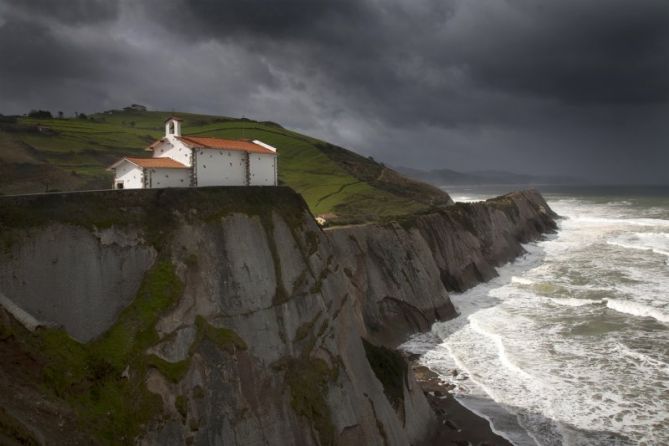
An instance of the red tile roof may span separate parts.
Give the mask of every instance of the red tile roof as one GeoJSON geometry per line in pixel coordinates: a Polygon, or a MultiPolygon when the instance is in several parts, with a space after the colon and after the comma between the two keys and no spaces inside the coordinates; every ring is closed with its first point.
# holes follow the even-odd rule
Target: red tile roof
{"type": "Polygon", "coordinates": [[[170,158],[133,158],[127,157],[123,160],[127,160],[141,167],[148,168],[187,168],[189,167],[181,163],[170,158]]]}
{"type": "Polygon", "coordinates": [[[183,136],[178,137],[183,143],[192,148],[216,149],[221,150],[231,150],[265,154],[276,154],[275,152],[249,140],[236,140],[195,136],[183,136]]]}

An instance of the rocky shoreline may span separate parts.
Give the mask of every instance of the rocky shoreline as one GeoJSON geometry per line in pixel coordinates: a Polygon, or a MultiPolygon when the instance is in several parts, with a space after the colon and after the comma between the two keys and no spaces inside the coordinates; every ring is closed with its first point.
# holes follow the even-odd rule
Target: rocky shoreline
{"type": "Polygon", "coordinates": [[[463,446],[514,446],[509,441],[493,432],[489,422],[460,404],[451,393],[453,386],[445,382],[434,372],[413,359],[410,363],[417,382],[421,387],[425,396],[436,415],[440,426],[435,435],[424,446],[442,446],[446,445],[463,446]]]}

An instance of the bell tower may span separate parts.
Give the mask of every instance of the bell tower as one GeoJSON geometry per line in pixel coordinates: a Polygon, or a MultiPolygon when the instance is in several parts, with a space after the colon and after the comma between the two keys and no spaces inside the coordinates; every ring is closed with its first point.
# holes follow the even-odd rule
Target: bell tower
{"type": "Polygon", "coordinates": [[[168,118],[165,122],[165,136],[168,137],[170,136],[179,137],[181,136],[181,119],[173,116],[168,118]]]}

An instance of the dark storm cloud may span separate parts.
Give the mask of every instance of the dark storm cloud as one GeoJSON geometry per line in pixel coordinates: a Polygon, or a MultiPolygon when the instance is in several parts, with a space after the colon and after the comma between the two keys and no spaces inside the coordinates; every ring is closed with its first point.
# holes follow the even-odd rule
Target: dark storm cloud
{"type": "Polygon", "coordinates": [[[566,102],[582,102],[599,104],[667,102],[669,97],[669,4],[663,0],[588,2],[576,0],[566,0],[557,2],[537,2],[513,1],[506,17],[493,17],[480,21],[477,27],[472,26],[469,33],[459,36],[459,41],[450,48],[455,57],[466,62],[474,79],[484,84],[503,89],[556,98],[566,102]],[[475,29],[485,29],[487,38],[477,38],[475,29]]]}
{"type": "Polygon", "coordinates": [[[446,166],[457,169],[500,168],[574,174],[612,180],[664,179],[668,156],[665,148],[669,132],[669,4],[664,0],[540,0],[355,0],[321,1],[306,0],[225,2],[209,0],[81,1],[63,2],[0,0],[0,59],[7,62],[0,67],[0,111],[25,110],[45,104],[54,107],[90,107],[88,111],[140,101],[152,107],[248,116],[278,121],[393,163],[421,167],[446,166]]]}
{"type": "MultiPolygon", "coordinates": [[[[318,79],[339,95],[357,98],[355,105],[363,109],[371,106],[375,113],[384,113],[389,118],[402,114],[402,109],[413,115],[416,100],[408,102],[402,96],[415,93],[415,87],[434,90],[422,82],[424,68],[434,70],[442,67],[423,67],[425,51],[433,46],[426,37],[428,30],[437,28],[453,10],[453,1],[427,1],[404,5],[400,3],[353,0],[318,2],[303,0],[291,0],[284,2],[269,2],[254,0],[239,2],[232,7],[222,7],[219,2],[204,0],[160,2],[161,17],[168,28],[180,31],[184,38],[198,40],[216,39],[222,41],[233,41],[270,60],[272,64],[299,79],[318,79]]],[[[450,90],[455,86],[445,85],[450,90]]]]}
{"type": "Polygon", "coordinates": [[[63,39],[52,32],[49,28],[37,23],[25,21],[21,19],[13,19],[0,28],[0,58],[3,62],[3,66],[0,72],[0,76],[9,80],[24,80],[28,78],[34,78],[38,81],[46,81],[50,79],[56,81],[73,77],[86,78],[95,77],[100,73],[102,64],[96,59],[90,59],[87,51],[75,42],[63,39]]]}
{"type": "Polygon", "coordinates": [[[242,1],[232,7],[222,7],[220,2],[197,0],[173,5],[163,17],[190,39],[233,39],[241,35],[248,37],[243,43],[282,62],[308,70],[316,70],[347,88],[358,89],[377,101],[388,102],[388,90],[392,91],[401,110],[407,103],[402,93],[419,94],[422,111],[429,112],[435,107],[422,101],[446,94],[450,97],[464,85],[453,82],[430,82],[429,77],[454,76],[471,88],[488,88],[510,93],[554,99],[568,103],[610,104],[625,103],[666,103],[669,97],[669,6],[665,0],[613,0],[605,2],[576,0],[491,2],[437,1],[416,2],[414,8],[404,3],[351,1],[319,2],[292,0],[286,2],[242,1]],[[296,45],[300,50],[292,54],[281,47],[287,44],[296,45]],[[174,11],[185,11],[186,20],[174,11]]]}
{"type": "Polygon", "coordinates": [[[263,36],[272,39],[278,38],[291,40],[304,39],[322,39],[340,26],[346,26],[350,21],[361,22],[370,16],[371,12],[364,1],[352,0],[344,0],[325,2],[298,0],[273,1],[257,0],[247,0],[229,3],[212,0],[175,0],[167,2],[157,1],[151,4],[170,25],[180,29],[187,37],[198,38],[203,36],[228,37],[239,34],[263,36]]]}
{"type": "Polygon", "coordinates": [[[70,24],[87,24],[112,20],[118,16],[119,8],[119,0],[69,0],[65,1],[43,0],[21,0],[15,1],[5,0],[4,6],[12,10],[14,14],[25,15],[33,18],[44,18],[70,24]]]}
{"type": "Polygon", "coordinates": [[[56,110],[68,109],[82,111],[92,104],[102,104],[108,97],[104,83],[113,80],[122,80],[126,78],[119,68],[131,61],[131,57],[122,46],[109,45],[107,36],[100,36],[101,23],[113,21],[119,10],[117,2],[73,1],[66,6],[59,2],[26,1],[9,4],[0,0],[0,108],[0,112],[25,112],[30,109],[51,107],[56,110]]]}

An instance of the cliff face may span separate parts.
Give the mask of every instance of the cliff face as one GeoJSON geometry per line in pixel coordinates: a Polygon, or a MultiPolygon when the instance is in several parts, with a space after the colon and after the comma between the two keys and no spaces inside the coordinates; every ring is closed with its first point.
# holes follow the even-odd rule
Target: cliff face
{"type": "MultiPolygon", "coordinates": [[[[178,444],[338,444],[401,445],[421,443],[436,428],[433,414],[401,357],[380,345],[392,346],[404,340],[409,333],[428,328],[433,321],[454,316],[447,289],[463,289],[494,274],[494,267],[522,253],[521,243],[537,237],[553,225],[550,210],[537,193],[514,194],[485,204],[460,205],[398,224],[356,226],[320,231],[298,195],[285,188],[214,189],[112,192],[0,200],[0,293],[48,327],[58,323],[76,342],[54,327],[29,332],[9,316],[11,304],[0,319],[0,348],[31,358],[35,364],[34,378],[9,387],[17,368],[0,365],[0,394],[34,391],[36,381],[43,380],[49,390],[42,397],[51,403],[69,406],[90,427],[87,433],[102,443],[178,444]]],[[[9,420],[35,438],[44,437],[52,420],[44,417],[26,421],[30,409],[0,398],[9,420]]]]}
{"type": "Polygon", "coordinates": [[[396,345],[404,341],[410,333],[428,330],[434,321],[455,317],[455,311],[448,296],[448,291],[462,291],[496,276],[495,268],[523,254],[522,244],[537,239],[543,234],[555,230],[554,214],[537,191],[524,191],[478,203],[459,203],[440,212],[416,217],[407,221],[385,225],[365,225],[327,230],[334,243],[337,258],[353,284],[355,299],[361,304],[368,337],[381,344],[396,345]]]}
{"type": "Polygon", "coordinates": [[[428,244],[439,269],[442,281],[449,290],[463,291],[483,281],[487,281],[497,275],[494,268],[510,261],[524,253],[521,243],[526,243],[538,239],[542,234],[555,231],[557,227],[554,220],[557,216],[546,203],[542,196],[536,191],[523,191],[476,203],[459,203],[442,214],[421,216],[416,221],[416,227],[428,244]]]}

